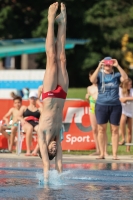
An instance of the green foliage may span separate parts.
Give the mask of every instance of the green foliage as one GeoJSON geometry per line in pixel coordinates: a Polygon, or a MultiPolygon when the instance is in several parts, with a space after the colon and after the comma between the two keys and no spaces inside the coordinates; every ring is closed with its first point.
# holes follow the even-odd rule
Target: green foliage
{"type": "Polygon", "coordinates": [[[11,7],[9,6],[6,7],[2,9],[1,8],[0,17],[0,36],[3,37],[5,32],[5,28],[4,24],[8,19],[8,18],[10,15],[11,11],[11,7]]]}
{"type": "MultiPolygon", "coordinates": [[[[124,34],[129,34],[129,36],[132,35],[133,30],[132,23],[133,23],[132,18],[132,12],[133,6],[131,6],[131,1],[123,1],[119,0],[115,1],[110,0],[106,1],[102,0],[95,4],[85,12],[85,16],[84,20],[86,25],[88,26],[88,30],[89,30],[89,26],[91,31],[88,31],[88,35],[90,36],[91,40],[90,46],[88,48],[88,56],[93,53],[91,52],[96,52],[100,55],[101,53],[101,59],[105,56],[109,55],[119,60],[120,64],[124,64],[124,67],[127,67],[127,63],[123,63],[123,53],[121,50],[121,40],[124,34]]],[[[93,56],[90,58],[92,65],[93,63],[94,57],[93,56]]],[[[98,58],[97,56],[96,59],[98,58]]]]}
{"type": "Polygon", "coordinates": [[[23,38],[28,38],[32,37],[32,31],[35,30],[39,23],[41,19],[41,17],[40,13],[49,6],[50,1],[45,1],[45,4],[42,0],[34,1],[29,0],[25,1],[19,0],[20,1],[12,0],[13,1],[7,0],[1,0],[0,3],[0,9],[1,7],[0,16],[0,37],[5,39],[14,38],[12,39],[23,38]]]}
{"type": "Polygon", "coordinates": [[[47,16],[48,14],[47,10],[43,10],[45,11],[42,11],[41,15],[42,19],[39,25],[36,30],[33,30],[33,34],[32,32],[33,37],[46,37],[47,30],[46,26],[47,27],[48,22],[47,21],[47,16]]]}
{"type": "MultiPolygon", "coordinates": [[[[85,0],[81,0],[77,1],[73,0],[65,0],[63,1],[66,5],[67,9],[67,38],[89,39],[89,42],[85,45],[76,45],[74,49],[66,51],[67,57],[67,67],[69,75],[70,81],[70,87],[85,87],[88,83],[88,74],[89,70],[97,67],[99,61],[106,56],[110,55],[118,60],[121,65],[130,72],[131,77],[133,74],[128,69],[129,63],[125,59],[125,52],[122,51],[121,41],[125,33],[129,35],[129,41],[127,45],[127,50],[133,51],[133,6],[133,0],[114,0],[116,1],[108,0],[109,1],[102,0],[98,1],[98,0],[91,1],[85,0]]],[[[25,1],[19,0],[1,0],[0,3],[1,12],[0,13],[0,38],[4,38],[7,39],[11,38],[15,39],[19,38],[42,37],[46,37],[47,29],[47,14],[49,5],[55,1],[47,0],[43,1],[41,0],[35,1],[29,0],[25,1]]],[[[45,54],[38,54],[38,57],[36,61],[38,64],[38,68],[43,68],[46,64],[46,58],[45,54]]],[[[59,8],[58,13],[61,12],[59,8]]],[[[61,0],[57,1],[61,3],[61,0]]],[[[57,32],[57,25],[56,30],[57,32]]]]}
{"type": "Polygon", "coordinates": [[[84,101],[87,90],[86,88],[70,88],[68,89],[67,98],[74,98],[83,99],[84,101]]]}

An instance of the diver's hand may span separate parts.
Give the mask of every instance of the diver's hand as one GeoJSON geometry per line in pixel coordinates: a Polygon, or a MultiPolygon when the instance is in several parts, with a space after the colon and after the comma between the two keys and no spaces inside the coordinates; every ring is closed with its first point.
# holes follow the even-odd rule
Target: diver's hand
{"type": "Polygon", "coordinates": [[[48,184],[49,177],[49,173],[45,171],[45,167],[44,169],[44,183],[47,184],[48,184]]]}

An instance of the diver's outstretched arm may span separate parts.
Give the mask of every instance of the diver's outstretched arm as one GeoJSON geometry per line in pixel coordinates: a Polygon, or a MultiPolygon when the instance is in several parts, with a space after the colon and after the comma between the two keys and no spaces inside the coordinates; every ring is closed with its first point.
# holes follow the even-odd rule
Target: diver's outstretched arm
{"type": "Polygon", "coordinates": [[[63,169],[62,164],[62,149],[60,139],[59,137],[56,142],[57,142],[57,153],[55,159],[55,166],[56,170],[60,173],[62,172],[62,167],[63,169]]]}
{"type": "Polygon", "coordinates": [[[43,134],[45,134],[43,132],[41,133],[40,134],[38,130],[38,142],[39,146],[42,159],[43,163],[44,175],[44,179],[47,183],[48,179],[48,175],[50,168],[50,163],[48,155],[47,146],[46,141],[45,143],[44,138],[43,134]]]}

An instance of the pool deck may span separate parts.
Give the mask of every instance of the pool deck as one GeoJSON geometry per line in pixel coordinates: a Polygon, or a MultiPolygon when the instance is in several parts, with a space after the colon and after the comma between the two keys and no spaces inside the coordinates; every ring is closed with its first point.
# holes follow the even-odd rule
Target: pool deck
{"type": "MultiPolygon", "coordinates": [[[[63,154],[63,163],[65,164],[69,164],[76,163],[74,164],[91,163],[115,163],[113,162],[120,163],[133,163],[133,155],[120,155],[118,156],[119,160],[114,160],[112,159],[112,155],[111,155],[107,157],[105,158],[107,159],[97,159],[96,160],[97,156],[87,155],[75,155],[67,154],[63,154]]],[[[24,152],[19,155],[14,154],[16,153],[8,154],[10,153],[0,153],[0,159],[11,159],[16,160],[14,159],[19,160],[31,160],[35,161],[35,160],[40,161],[42,160],[38,157],[30,156],[25,156],[24,152]]],[[[55,160],[51,161],[51,163],[55,162],[53,161],[55,160]]]]}

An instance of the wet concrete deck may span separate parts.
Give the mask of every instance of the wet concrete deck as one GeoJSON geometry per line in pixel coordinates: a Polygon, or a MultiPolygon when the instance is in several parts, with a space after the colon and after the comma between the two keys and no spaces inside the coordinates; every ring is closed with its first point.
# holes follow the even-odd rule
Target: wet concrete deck
{"type": "MultiPolygon", "coordinates": [[[[87,155],[78,155],[64,154],[63,157],[63,163],[73,163],[77,164],[88,163],[115,163],[113,162],[120,163],[133,163],[133,155],[120,155],[118,156],[119,160],[113,160],[112,157],[113,159],[112,155],[111,155],[107,157],[105,158],[107,159],[97,159],[96,160],[97,156],[87,155]]],[[[0,160],[7,159],[16,160],[14,159],[21,160],[30,160],[28,159],[35,161],[35,160],[40,161],[38,160],[42,161],[41,160],[39,157],[31,156],[25,156],[24,152],[19,155],[14,154],[16,153],[8,154],[10,153],[0,153],[0,160]]],[[[53,160],[50,162],[52,163],[55,161],[53,160]]]]}

